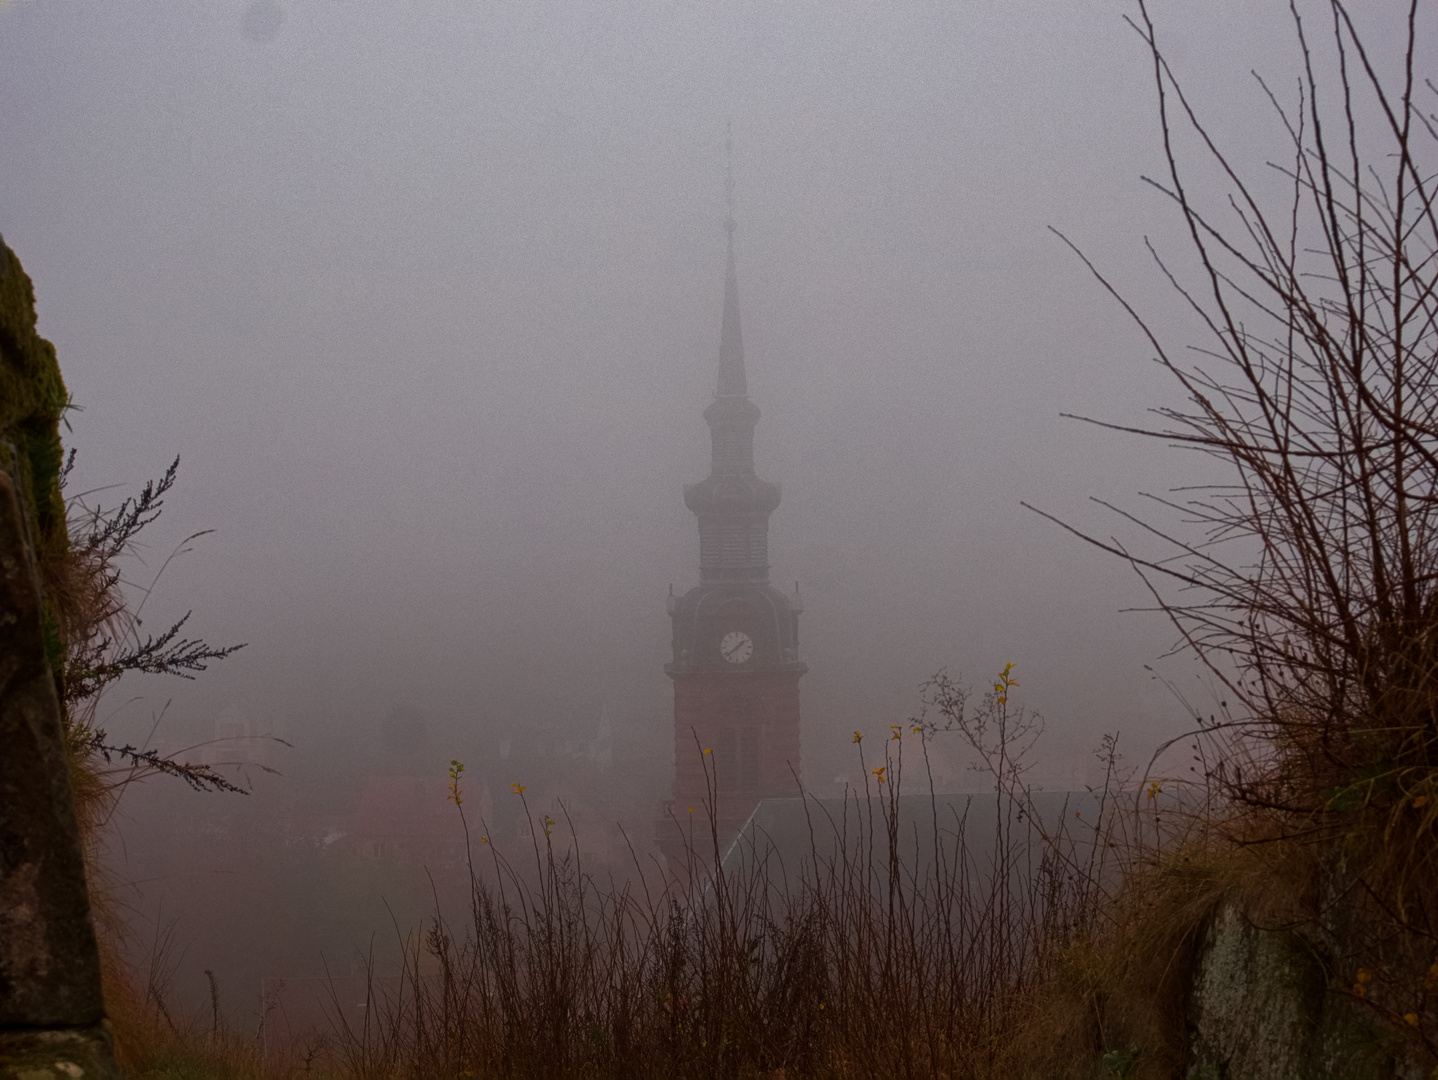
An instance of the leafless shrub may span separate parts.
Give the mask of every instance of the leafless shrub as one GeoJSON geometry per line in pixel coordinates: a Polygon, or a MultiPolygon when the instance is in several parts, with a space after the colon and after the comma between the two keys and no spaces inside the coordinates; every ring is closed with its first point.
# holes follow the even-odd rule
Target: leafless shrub
{"type": "Polygon", "coordinates": [[[1142,554],[1111,540],[1085,537],[1136,567],[1187,643],[1229,690],[1235,715],[1227,721],[1273,749],[1263,769],[1224,774],[1233,795],[1247,803],[1310,816],[1338,810],[1353,799],[1390,805],[1429,781],[1438,739],[1434,708],[1438,652],[1438,221],[1434,215],[1437,131],[1416,100],[1414,2],[1409,9],[1409,42],[1399,88],[1390,88],[1377,72],[1341,1],[1330,3],[1334,85],[1321,84],[1309,27],[1293,12],[1305,69],[1292,109],[1259,80],[1290,136],[1289,160],[1269,166],[1289,182],[1288,203],[1265,207],[1201,122],[1165,60],[1145,8],[1136,26],[1152,52],[1169,175],[1151,182],[1179,208],[1202,271],[1193,287],[1178,280],[1155,251],[1157,264],[1211,333],[1193,367],[1174,353],[1142,315],[1125,305],[1187,397],[1189,406],[1156,410],[1164,425],[1151,428],[1103,425],[1201,451],[1228,466],[1231,482],[1157,503],[1177,513],[1192,531],[1187,535],[1126,513],[1159,547],[1142,554]],[[1179,126],[1192,132],[1230,185],[1222,210],[1205,211],[1190,193],[1174,146],[1179,126]],[[1382,131],[1364,130],[1364,113],[1378,116],[1382,131]],[[1362,153],[1378,136],[1388,143],[1379,152],[1362,153]]]}
{"type": "Polygon", "coordinates": [[[1274,200],[1231,159],[1199,116],[1165,57],[1143,0],[1134,27],[1151,53],[1168,173],[1149,182],[1177,208],[1198,270],[1184,279],[1150,246],[1157,266],[1208,333],[1187,359],[1080,252],[1080,257],[1133,318],[1187,399],[1182,406],[1158,409],[1153,426],[1103,425],[1197,451],[1220,464],[1225,482],[1152,499],[1158,508],[1147,516],[1111,508],[1144,536],[1144,547],[1079,533],[1134,566],[1187,645],[1226,689],[1227,712],[1199,724],[1214,782],[1235,809],[1231,835],[1244,842],[1309,844],[1325,870],[1310,886],[1309,921],[1331,954],[1335,984],[1425,1044],[1431,1057],[1438,1027],[1430,965],[1438,956],[1438,470],[1438,143],[1432,82],[1419,79],[1418,0],[1406,5],[1404,49],[1391,73],[1362,41],[1346,3],[1330,0],[1316,21],[1291,8],[1302,72],[1293,94],[1257,81],[1288,137],[1282,158],[1267,166],[1287,194],[1274,200]],[[1183,144],[1225,185],[1220,199],[1204,200],[1183,144]]]}
{"type": "MultiPolygon", "coordinates": [[[[87,506],[82,496],[67,497],[69,549],[45,569],[45,586],[60,621],[58,641],[63,652],[62,679],[65,724],[72,779],[82,828],[88,833],[105,817],[106,809],[124,783],[155,773],[179,778],[196,790],[245,792],[207,765],[188,763],[150,748],[115,744],[96,720],[96,708],[107,688],[129,672],[175,675],[187,679],[244,646],[212,647],[202,640],[182,637],[189,613],[157,635],[142,634],[141,609],[165,567],[203,533],[191,534],[169,555],[133,610],[126,595],[120,564],[132,553],[140,532],[160,516],[165,498],[177,480],[179,458],[175,459],[160,479],[147,482],[138,496],[126,498],[111,509],[87,506]]],[[[75,453],[71,451],[60,474],[62,492],[74,467],[75,453]]]]}

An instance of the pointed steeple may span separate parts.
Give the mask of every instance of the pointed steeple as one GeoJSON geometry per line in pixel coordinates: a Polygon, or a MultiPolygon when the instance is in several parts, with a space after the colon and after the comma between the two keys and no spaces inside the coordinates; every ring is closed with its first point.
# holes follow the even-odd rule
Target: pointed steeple
{"type": "Polygon", "coordinates": [[[726,140],[727,161],[725,178],[726,214],[724,225],[728,241],[724,301],[721,329],[720,353],[717,392],[719,396],[747,397],[747,390],[737,289],[737,278],[733,237],[737,227],[734,214],[733,147],[731,134],[726,140]]]}
{"type": "Polygon", "coordinates": [[[758,479],[754,463],[754,432],[762,412],[748,397],[740,326],[734,241],[732,140],[727,143],[731,156],[725,178],[727,209],[725,227],[728,237],[723,316],[721,326],[717,393],[703,413],[711,434],[711,473],[705,481],[685,487],[685,503],[699,517],[701,576],[702,582],[768,582],[767,528],[769,515],[780,503],[780,486],[758,479]]]}
{"type": "Polygon", "coordinates": [[[764,798],[791,794],[793,776],[800,775],[799,681],[808,668],[799,658],[798,621],[802,605],[770,584],[769,521],[781,498],[780,486],[756,476],[754,442],[761,411],[748,396],[737,287],[732,142],[725,176],[727,252],[716,392],[702,412],[712,441],[709,476],[684,488],[684,502],[698,520],[699,584],[677,596],[672,585],[665,605],[672,625],[672,658],[664,670],[674,682],[675,774],[672,803],[667,804],[656,836],[673,872],[705,872],[702,854],[684,841],[682,808],[705,804],[716,843],[728,845],[764,798]],[[699,739],[707,756],[682,750],[699,739]]]}

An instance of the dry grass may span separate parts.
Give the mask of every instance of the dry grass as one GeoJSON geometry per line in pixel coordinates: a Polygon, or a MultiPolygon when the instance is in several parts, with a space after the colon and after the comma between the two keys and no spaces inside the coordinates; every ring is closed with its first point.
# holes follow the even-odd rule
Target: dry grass
{"type": "Polygon", "coordinates": [[[717,871],[714,849],[691,853],[691,871],[679,878],[636,872],[628,886],[600,885],[585,875],[581,854],[559,843],[566,825],[538,815],[534,846],[513,863],[474,829],[469,904],[458,919],[437,910],[425,926],[397,932],[405,956],[399,978],[373,970],[363,1020],[351,1025],[336,991],[333,1028],[322,1046],[269,1047],[227,1032],[218,1016],[175,1018],[166,1003],[159,956],[146,993],[122,992],[127,1063],[136,1076],[537,1077],[982,1077],[1009,1075],[1009,1043],[1044,990],[1101,931],[1093,921],[1108,910],[1102,891],[1116,884],[1113,856],[1133,828],[1132,813],[1111,798],[1086,805],[1083,819],[1041,812],[1022,784],[1022,769],[1004,772],[988,802],[999,809],[979,840],[964,811],[950,815],[937,800],[901,795],[903,749],[927,745],[912,729],[886,742],[869,791],[848,800],[836,820],[810,803],[810,849],[797,865],[764,853],[717,871]]]}
{"type": "Polygon", "coordinates": [[[550,833],[538,826],[532,866],[515,866],[483,841],[489,884],[473,871],[470,908],[457,924],[436,913],[426,929],[406,936],[402,980],[383,991],[376,980],[362,1028],[339,1025],[333,1064],[347,1077],[978,1077],[998,1074],[1010,1035],[1041,987],[1059,971],[1077,942],[1093,937],[1100,877],[1110,876],[1115,806],[1075,835],[1062,817],[1047,831],[1017,772],[998,785],[999,826],[991,844],[970,845],[962,817],[932,833],[932,849],[897,858],[913,823],[902,819],[897,741],[889,743],[873,796],[849,802],[841,825],[810,811],[814,839],[800,866],[760,857],[729,871],[714,870],[716,852],[692,852],[688,877],[656,881],[637,872],[631,887],[603,890],[583,875],[581,861],[557,855],[550,833]],[[833,848],[822,837],[832,827],[846,840],[833,848]]]}

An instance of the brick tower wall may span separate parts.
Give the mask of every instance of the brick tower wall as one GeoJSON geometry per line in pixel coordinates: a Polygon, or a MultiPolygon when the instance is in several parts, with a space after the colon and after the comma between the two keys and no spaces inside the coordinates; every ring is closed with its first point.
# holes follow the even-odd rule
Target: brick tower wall
{"type": "Polygon", "coordinates": [[[734,673],[696,674],[675,677],[675,809],[683,815],[691,805],[697,808],[707,799],[710,781],[706,779],[706,765],[717,784],[720,819],[747,813],[763,797],[796,795],[796,775],[800,775],[799,672],[759,673],[739,675],[734,673]]]}

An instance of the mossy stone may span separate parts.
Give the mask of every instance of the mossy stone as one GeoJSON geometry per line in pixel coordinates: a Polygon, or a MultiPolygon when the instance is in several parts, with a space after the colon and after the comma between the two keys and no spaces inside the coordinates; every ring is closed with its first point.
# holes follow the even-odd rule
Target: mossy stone
{"type": "Polygon", "coordinates": [[[116,1077],[110,1028],[107,1021],[83,1028],[33,1031],[0,1031],[0,1080],[112,1080],[116,1077]]]}

